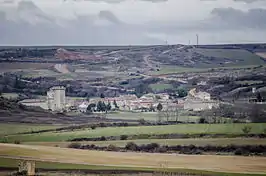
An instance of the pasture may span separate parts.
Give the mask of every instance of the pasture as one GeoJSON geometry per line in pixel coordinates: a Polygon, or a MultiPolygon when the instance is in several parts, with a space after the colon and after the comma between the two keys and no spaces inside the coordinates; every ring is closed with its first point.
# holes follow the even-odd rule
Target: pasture
{"type": "Polygon", "coordinates": [[[174,87],[170,84],[152,84],[148,86],[154,91],[162,91],[167,89],[171,89],[174,87]]]}
{"type": "MultiPolygon", "coordinates": [[[[148,126],[126,127],[115,127],[97,128],[93,130],[92,129],[88,129],[76,131],[58,132],[48,132],[37,134],[13,135],[8,136],[4,139],[9,142],[14,142],[15,140],[19,140],[22,142],[46,142],[63,141],[70,140],[76,138],[85,138],[107,136],[134,135],[147,134],[153,135],[166,134],[225,134],[229,135],[238,134],[245,134],[242,130],[246,125],[251,127],[250,133],[255,134],[260,134],[264,133],[266,127],[266,123],[251,123],[249,124],[184,124],[161,126],[148,126]]],[[[1,137],[0,140],[4,140],[1,137]]]]}
{"type": "MultiPolygon", "coordinates": [[[[158,113],[156,112],[116,112],[114,113],[108,113],[106,117],[106,118],[111,119],[131,120],[138,120],[143,119],[147,121],[157,121],[158,119],[158,113]]],[[[178,121],[189,122],[196,122],[198,121],[200,117],[198,116],[191,116],[181,115],[178,117],[178,121]]]]}
{"type": "Polygon", "coordinates": [[[51,125],[33,124],[27,124],[19,123],[21,124],[11,123],[0,123],[0,136],[8,135],[13,134],[28,132],[35,131],[46,130],[50,129],[54,129],[59,128],[64,126],[56,125],[51,125]]]}
{"type": "Polygon", "coordinates": [[[149,153],[113,152],[93,151],[69,149],[54,147],[21,145],[9,144],[0,144],[0,155],[16,159],[26,158],[37,161],[48,162],[53,162],[70,164],[89,165],[134,168],[132,169],[141,168],[149,168],[155,170],[163,166],[164,168],[176,170],[180,169],[197,170],[215,172],[244,173],[255,174],[265,174],[266,170],[266,157],[255,157],[225,156],[199,155],[188,155],[166,154],[149,153]],[[231,164],[236,163],[238,164],[231,164]]]}
{"type": "Polygon", "coordinates": [[[195,48],[194,51],[201,54],[205,56],[211,57],[222,58],[226,58],[233,61],[234,64],[229,64],[232,65],[238,66],[247,65],[262,65],[266,63],[258,56],[246,50],[240,49],[209,49],[195,48]]]}

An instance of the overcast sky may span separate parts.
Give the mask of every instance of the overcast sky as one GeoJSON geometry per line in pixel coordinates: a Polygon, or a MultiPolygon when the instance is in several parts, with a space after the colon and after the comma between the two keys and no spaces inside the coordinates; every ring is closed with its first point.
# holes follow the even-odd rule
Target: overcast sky
{"type": "Polygon", "coordinates": [[[189,44],[196,44],[196,34],[199,34],[200,44],[242,43],[266,42],[266,0],[30,0],[0,0],[0,45],[120,45],[155,44],[165,44],[167,39],[169,44],[189,44]]]}

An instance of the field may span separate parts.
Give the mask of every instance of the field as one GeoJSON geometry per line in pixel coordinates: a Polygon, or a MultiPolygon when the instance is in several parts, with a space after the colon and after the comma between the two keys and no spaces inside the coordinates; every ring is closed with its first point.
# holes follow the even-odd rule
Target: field
{"type": "Polygon", "coordinates": [[[239,60],[239,62],[234,64],[229,64],[232,65],[240,65],[238,66],[245,65],[261,65],[266,63],[258,56],[246,50],[240,49],[205,49],[197,48],[193,50],[197,51],[196,52],[201,54],[205,56],[221,58],[226,58],[235,60],[239,60]]]}
{"type": "Polygon", "coordinates": [[[5,71],[3,72],[9,71],[13,71],[26,70],[43,69],[47,69],[52,66],[53,66],[53,64],[45,63],[31,63],[15,62],[10,62],[12,63],[6,62],[1,62],[0,65],[1,71],[5,71]]]}
{"type": "Polygon", "coordinates": [[[207,70],[208,69],[193,68],[189,68],[177,66],[174,67],[170,66],[162,66],[162,67],[159,71],[155,71],[150,73],[152,75],[170,74],[179,73],[194,72],[202,72],[207,70]]]}
{"type": "Polygon", "coordinates": [[[54,147],[36,146],[8,144],[0,144],[0,155],[16,159],[27,158],[33,160],[45,162],[55,162],[73,164],[118,167],[126,167],[135,169],[139,167],[142,168],[149,168],[154,170],[158,169],[162,165],[168,169],[179,169],[200,170],[218,172],[243,173],[262,174],[266,172],[266,157],[255,157],[223,156],[199,155],[187,155],[165,154],[136,153],[112,152],[90,151],[58,148],[54,147]],[[238,164],[231,164],[236,163],[238,164]]]}
{"type": "MultiPolygon", "coordinates": [[[[123,147],[129,142],[133,142],[139,145],[144,144],[157,143],[161,145],[187,145],[204,146],[208,145],[217,146],[238,145],[266,145],[266,139],[254,138],[195,138],[191,139],[149,139],[129,140],[108,141],[96,141],[80,142],[78,143],[85,144],[93,144],[99,146],[107,146],[111,144],[119,147],[123,147]]],[[[68,147],[68,145],[72,143],[70,142],[27,142],[24,144],[34,145],[51,146],[51,147],[55,146],[64,147],[68,147]]]]}
{"type": "MultiPolygon", "coordinates": [[[[133,112],[135,113],[129,112],[118,112],[116,113],[111,113],[107,114],[107,118],[110,119],[114,119],[131,120],[136,120],[143,119],[147,121],[157,121],[158,119],[158,113],[154,112],[133,112]]],[[[200,117],[196,116],[179,116],[178,119],[179,121],[190,122],[196,122],[198,121],[200,117]]]]}
{"type": "Polygon", "coordinates": [[[5,138],[8,142],[12,142],[16,140],[20,140],[22,142],[45,142],[64,141],[76,138],[87,138],[91,137],[112,136],[128,135],[151,134],[155,134],[153,135],[160,134],[226,134],[230,135],[235,134],[243,134],[242,128],[246,126],[251,126],[251,132],[249,133],[255,134],[259,134],[264,133],[266,126],[265,122],[258,124],[185,124],[162,126],[149,126],[127,127],[115,127],[97,128],[93,130],[91,129],[87,129],[78,131],[68,132],[49,132],[37,134],[17,135],[10,135],[5,138]]]}
{"type": "Polygon", "coordinates": [[[153,91],[162,91],[167,89],[171,89],[174,87],[170,84],[151,84],[150,87],[153,91]]]}
{"type": "Polygon", "coordinates": [[[54,129],[59,128],[64,126],[54,125],[46,125],[28,124],[20,124],[4,123],[0,123],[0,136],[8,135],[13,134],[21,133],[26,132],[37,131],[41,130],[54,129]]]}

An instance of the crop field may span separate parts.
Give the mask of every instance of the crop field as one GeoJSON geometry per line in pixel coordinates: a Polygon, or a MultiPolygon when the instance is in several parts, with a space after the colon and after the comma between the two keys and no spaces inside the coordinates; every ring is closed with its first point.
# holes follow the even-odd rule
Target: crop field
{"type": "Polygon", "coordinates": [[[150,87],[153,91],[162,91],[167,89],[171,89],[174,87],[170,84],[151,84],[150,87]]]}
{"type": "Polygon", "coordinates": [[[179,73],[194,72],[202,72],[207,70],[208,69],[194,68],[179,67],[177,66],[174,67],[170,66],[164,66],[159,70],[161,71],[156,71],[149,73],[152,75],[170,74],[179,73]]]}
{"type": "MultiPolygon", "coordinates": [[[[191,138],[187,139],[150,139],[128,140],[106,141],[88,141],[78,142],[81,144],[93,144],[99,146],[107,146],[111,144],[120,147],[125,147],[125,145],[129,142],[133,142],[137,144],[138,145],[154,143],[157,143],[161,145],[181,145],[185,146],[187,145],[204,146],[208,145],[217,146],[238,145],[266,145],[266,139],[254,138],[197,138],[189,139],[191,138]]],[[[24,144],[31,145],[37,145],[48,146],[55,147],[53,146],[64,147],[69,147],[67,146],[73,142],[27,142],[24,144]]]]}
{"type": "Polygon", "coordinates": [[[244,173],[261,174],[265,174],[266,170],[266,157],[255,157],[225,156],[199,155],[187,155],[147,153],[115,152],[91,151],[60,148],[56,147],[35,146],[8,144],[0,144],[0,155],[16,159],[26,158],[28,159],[45,162],[55,162],[71,164],[88,165],[119,167],[126,167],[135,169],[139,167],[144,168],[149,168],[155,170],[162,165],[168,169],[179,169],[202,170],[216,172],[244,173]],[[236,163],[238,164],[231,164],[236,163]]]}
{"type": "Polygon", "coordinates": [[[206,56],[213,57],[226,58],[234,60],[241,60],[237,63],[234,64],[236,65],[258,65],[265,64],[265,62],[258,56],[246,50],[240,49],[202,49],[198,48],[193,50],[201,54],[206,56]]]}
{"type": "Polygon", "coordinates": [[[258,123],[254,124],[250,123],[251,124],[183,124],[163,126],[149,126],[127,127],[115,127],[97,128],[93,130],[91,129],[87,129],[78,131],[68,132],[49,132],[37,134],[15,135],[6,136],[5,140],[9,142],[14,142],[15,140],[19,140],[22,142],[45,142],[64,141],[76,138],[85,138],[94,137],[109,136],[132,135],[149,134],[153,135],[160,134],[226,134],[230,135],[235,134],[245,134],[242,130],[246,125],[251,127],[250,133],[255,134],[259,134],[263,133],[266,127],[266,123],[258,123]]]}
{"type": "Polygon", "coordinates": [[[57,126],[50,125],[46,125],[30,124],[22,124],[4,123],[0,123],[0,136],[8,135],[13,134],[27,132],[43,130],[50,129],[54,129],[59,128],[64,126],[55,125],[57,126]]]}
{"type": "MultiPolygon", "coordinates": [[[[114,119],[131,120],[138,120],[143,119],[147,121],[157,121],[158,119],[158,113],[156,112],[119,112],[115,113],[111,113],[107,114],[107,118],[110,119],[114,119]]],[[[200,117],[196,116],[179,116],[178,119],[179,121],[188,122],[196,122],[198,121],[200,117]]]]}
{"type": "Polygon", "coordinates": [[[53,66],[53,64],[45,63],[29,63],[13,62],[3,62],[1,63],[0,64],[1,72],[3,71],[5,72],[10,71],[23,70],[27,70],[31,69],[29,70],[40,69],[47,69],[52,66],[53,66]]]}

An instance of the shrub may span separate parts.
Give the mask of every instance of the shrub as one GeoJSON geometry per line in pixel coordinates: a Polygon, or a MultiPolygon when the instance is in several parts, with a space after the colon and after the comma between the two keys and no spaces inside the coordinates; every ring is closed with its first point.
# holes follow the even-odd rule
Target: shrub
{"type": "Polygon", "coordinates": [[[81,148],[81,144],[79,143],[70,143],[68,146],[68,148],[72,148],[79,149],[81,148]]]}
{"type": "Polygon", "coordinates": [[[207,123],[206,119],[202,117],[200,118],[198,123],[201,124],[207,123]]]}
{"type": "Polygon", "coordinates": [[[137,151],[139,147],[138,146],[138,145],[133,142],[130,142],[126,144],[125,149],[133,151],[137,151]]]}
{"type": "Polygon", "coordinates": [[[139,120],[139,124],[141,125],[145,125],[146,123],[146,121],[142,118],[140,119],[139,120]]]}
{"type": "Polygon", "coordinates": [[[247,151],[243,150],[245,149],[239,148],[235,150],[234,154],[237,155],[247,155],[247,151]]]}
{"type": "Polygon", "coordinates": [[[120,140],[127,140],[128,138],[128,136],[126,135],[121,135],[120,138],[120,140]]]}
{"type": "Polygon", "coordinates": [[[107,151],[119,151],[119,148],[116,146],[112,144],[110,144],[109,146],[108,144],[107,151]]]}
{"type": "Polygon", "coordinates": [[[19,144],[22,143],[18,140],[15,140],[14,143],[15,144],[19,144]]]}
{"type": "Polygon", "coordinates": [[[101,136],[100,139],[100,141],[106,141],[106,137],[105,136],[101,136]]]}
{"type": "Polygon", "coordinates": [[[249,134],[252,128],[251,126],[246,126],[242,128],[242,130],[245,134],[249,134]]]}
{"type": "Polygon", "coordinates": [[[94,125],[92,126],[91,127],[92,130],[96,129],[96,126],[94,125]]]}

